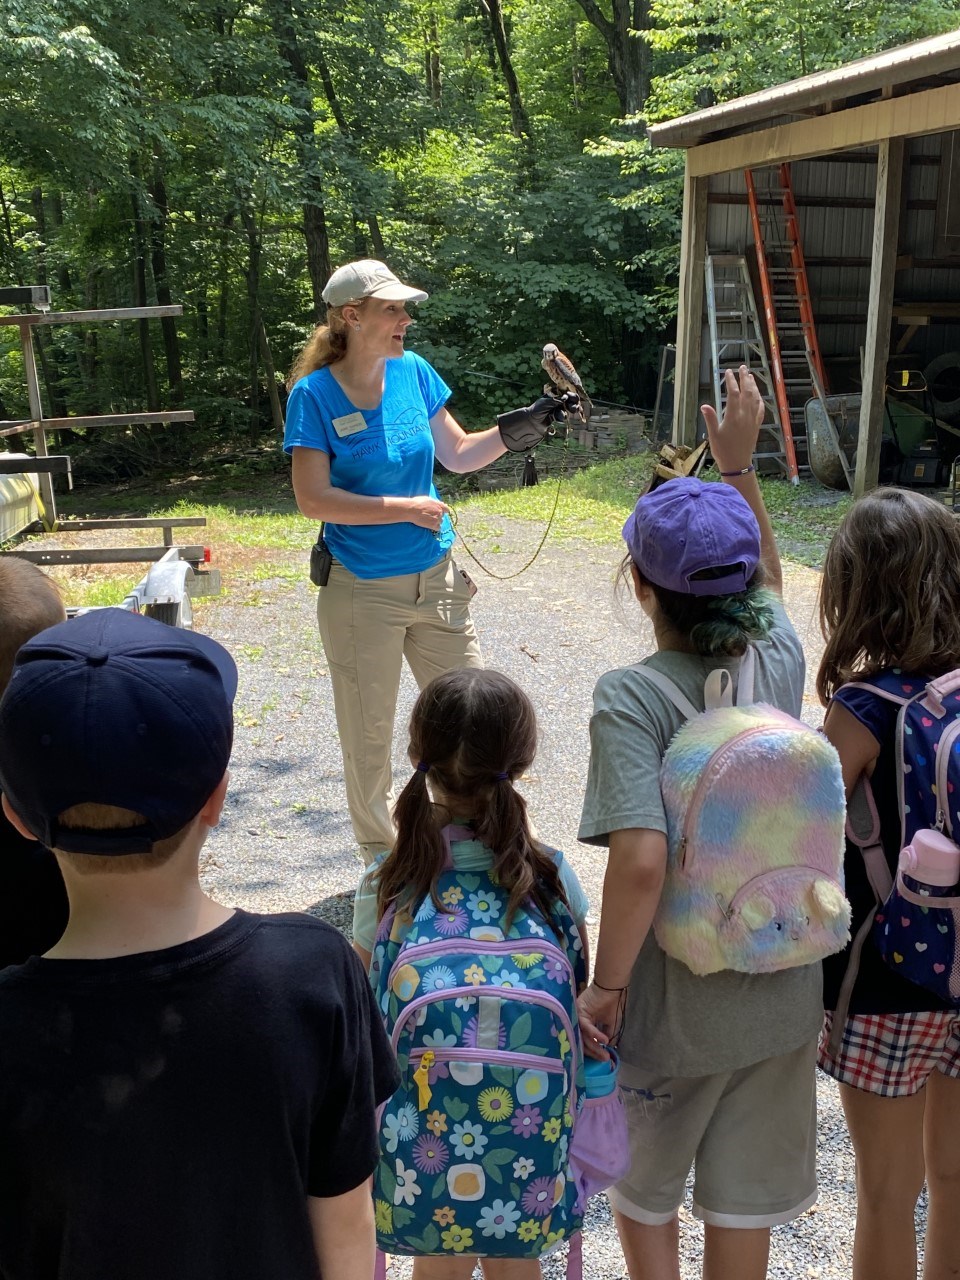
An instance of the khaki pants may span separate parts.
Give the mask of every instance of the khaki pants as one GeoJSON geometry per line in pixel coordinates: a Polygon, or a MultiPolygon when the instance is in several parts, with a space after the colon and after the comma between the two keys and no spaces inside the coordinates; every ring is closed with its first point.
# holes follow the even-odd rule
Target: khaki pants
{"type": "Polygon", "coordinates": [[[425,572],[374,579],[360,579],[336,561],[331,568],[328,584],[318,591],[318,626],[331,677],[348,805],[356,839],[367,865],[380,853],[392,847],[395,835],[391,814],[394,799],[391,762],[394,721],[403,660],[405,656],[419,687],[454,667],[482,667],[480,647],[469,611],[469,592],[450,554],[425,572]]]}

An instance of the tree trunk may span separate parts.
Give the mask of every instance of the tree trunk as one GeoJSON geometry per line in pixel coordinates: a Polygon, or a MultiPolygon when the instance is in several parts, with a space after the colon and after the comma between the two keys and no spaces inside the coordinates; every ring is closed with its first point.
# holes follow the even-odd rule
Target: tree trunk
{"type": "Polygon", "coordinates": [[[442,107],[442,72],[440,56],[440,44],[436,11],[432,6],[429,11],[425,36],[425,47],[424,58],[426,87],[433,107],[438,110],[442,107]]]}
{"type": "Polygon", "coordinates": [[[608,18],[601,10],[596,0],[577,0],[589,22],[599,31],[607,47],[608,63],[619,100],[622,116],[634,115],[640,112],[650,93],[652,66],[652,54],[647,42],[629,32],[646,30],[650,28],[649,0],[612,0],[612,18],[608,18]]]}
{"type": "Polygon", "coordinates": [[[230,295],[229,261],[230,257],[230,229],[235,217],[235,211],[227,211],[223,217],[218,270],[219,280],[216,329],[214,351],[214,362],[219,369],[224,365],[226,354],[226,337],[230,295]]]}
{"type": "Polygon", "coordinates": [[[536,161],[532,132],[526,110],[523,103],[519,85],[513,65],[506,34],[501,0],[480,0],[483,11],[489,19],[492,36],[509,103],[512,132],[523,144],[526,166],[532,178],[536,174],[536,161]]]}
{"type": "MultiPolygon", "coordinates": [[[[51,409],[51,416],[62,417],[67,415],[67,408],[63,393],[57,359],[53,347],[53,336],[49,328],[38,325],[36,349],[41,374],[51,409]]],[[[48,275],[46,255],[47,243],[46,213],[43,193],[41,187],[35,187],[30,196],[38,240],[36,253],[35,284],[48,285],[48,275]]]]}
{"type": "Polygon", "coordinates": [[[313,106],[313,88],[307,66],[300,49],[289,0],[280,0],[271,5],[272,21],[280,52],[289,69],[291,78],[287,86],[288,97],[299,115],[293,129],[301,169],[302,213],[308,271],[310,276],[315,320],[321,320],[326,310],[322,297],[322,291],[332,271],[324,207],[322,182],[319,176],[322,166],[315,134],[315,114],[313,106]]]}
{"type": "MultiPolygon", "coordinates": [[[[67,299],[72,292],[72,285],[70,273],[65,263],[61,261],[57,267],[57,284],[61,296],[59,309],[63,309],[67,299]]],[[[50,209],[52,220],[58,231],[62,228],[64,223],[63,204],[61,192],[53,192],[50,197],[50,209]]]]}
{"type": "Polygon", "coordinates": [[[247,264],[245,270],[249,311],[249,336],[248,345],[250,388],[250,408],[249,431],[251,438],[257,438],[260,430],[260,368],[259,353],[260,329],[262,322],[259,305],[259,293],[261,273],[262,237],[254,215],[248,208],[241,209],[241,218],[247,238],[247,264]]]}
{"type": "MultiPolygon", "coordinates": [[[[355,147],[355,137],[364,138],[363,126],[358,122],[352,126],[347,120],[341,104],[329,68],[322,51],[318,50],[316,57],[316,63],[324,93],[339,131],[358,161],[362,163],[355,147]]],[[[369,232],[374,256],[382,260],[386,256],[383,238],[377,215],[371,212],[365,218],[369,232]]],[[[366,247],[356,249],[361,235],[359,228],[360,216],[356,210],[354,214],[355,242],[355,251],[358,258],[366,256],[366,247]]]]}
{"type": "MultiPolygon", "coordinates": [[[[150,225],[151,264],[158,304],[162,306],[171,305],[172,299],[167,268],[165,239],[169,210],[164,178],[159,163],[155,163],[150,193],[155,209],[155,213],[150,225]]],[[[171,401],[174,405],[183,402],[183,389],[181,359],[176,317],[161,317],[160,321],[171,401]]]]}
{"type": "MultiPolygon", "coordinates": [[[[148,305],[146,270],[146,235],[139,194],[135,191],[131,197],[133,217],[133,277],[134,305],[140,307],[148,305]]],[[[136,320],[138,333],[146,399],[147,411],[159,411],[160,404],[149,319],[136,320]]]]}
{"type": "Polygon", "coordinates": [[[2,214],[4,233],[12,271],[18,284],[23,286],[24,282],[20,257],[15,244],[9,207],[2,185],[0,185],[0,210],[2,214]]]}

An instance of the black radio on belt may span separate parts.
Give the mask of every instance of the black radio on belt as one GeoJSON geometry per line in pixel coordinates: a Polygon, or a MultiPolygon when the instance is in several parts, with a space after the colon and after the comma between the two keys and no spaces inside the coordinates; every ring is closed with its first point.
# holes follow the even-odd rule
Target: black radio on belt
{"type": "Polygon", "coordinates": [[[323,536],[324,524],[321,525],[317,539],[310,552],[310,580],[316,586],[321,588],[327,585],[333,558],[323,536]]]}

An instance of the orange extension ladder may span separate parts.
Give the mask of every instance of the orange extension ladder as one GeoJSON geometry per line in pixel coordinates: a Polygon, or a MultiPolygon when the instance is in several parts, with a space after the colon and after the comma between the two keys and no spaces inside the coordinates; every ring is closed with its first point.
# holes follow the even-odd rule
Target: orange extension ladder
{"type": "Polygon", "coordinates": [[[758,186],[753,170],[744,171],[762,298],[771,373],[783,437],[789,478],[797,484],[801,464],[797,453],[806,454],[805,402],[814,397],[826,407],[827,385],[817,335],[789,163],[777,168],[757,171],[775,178],[774,184],[758,186]]]}

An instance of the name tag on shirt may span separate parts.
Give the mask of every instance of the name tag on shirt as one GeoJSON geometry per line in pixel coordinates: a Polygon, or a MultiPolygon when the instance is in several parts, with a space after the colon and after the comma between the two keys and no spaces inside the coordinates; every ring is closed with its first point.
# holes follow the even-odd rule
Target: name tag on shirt
{"type": "Polygon", "coordinates": [[[348,437],[366,429],[367,424],[361,412],[356,412],[332,419],[332,425],[340,438],[348,437]]]}

